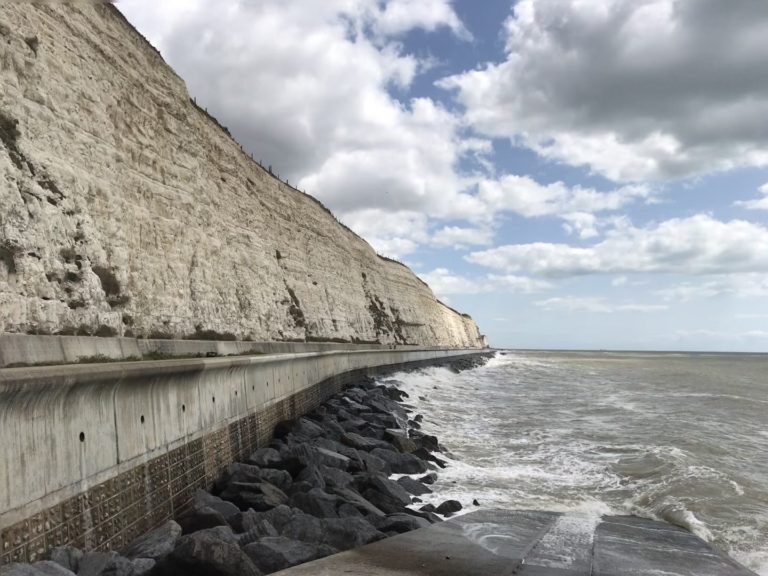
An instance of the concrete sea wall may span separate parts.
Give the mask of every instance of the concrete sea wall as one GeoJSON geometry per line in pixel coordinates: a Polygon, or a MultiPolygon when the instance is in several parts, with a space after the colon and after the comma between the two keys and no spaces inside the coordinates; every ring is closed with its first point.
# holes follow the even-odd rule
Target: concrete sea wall
{"type": "Polygon", "coordinates": [[[351,344],[316,342],[272,342],[152,339],[91,337],[85,336],[51,336],[8,334],[0,334],[0,368],[52,364],[66,364],[82,362],[126,360],[152,360],[188,357],[232,356],[252,354],[323,352],[338,350],[400,350],[419,349],[418,346],[386,344],[351,344]]]}
{"type": "Polygon", "coordinates": [[[397,368],[444,361],[478,353],[471,350],[384,350],[378,349],[255,356],[2,369],[0,378],[0,563],[35,560],[51,547],[68,543],[87,549],[119,549],[140,534],[185,510],[195,489],[209,486],[228,464],[270,441],[274,424],[304,414],[357,377],[397,368]]]}

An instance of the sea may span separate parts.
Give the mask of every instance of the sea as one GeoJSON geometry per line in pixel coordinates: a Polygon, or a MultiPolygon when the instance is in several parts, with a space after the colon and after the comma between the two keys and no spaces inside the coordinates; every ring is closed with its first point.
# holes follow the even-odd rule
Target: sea
{"type": "Polygon", "coordinates": [[[634,514],[683,526],[763,576],[768,576],[768,355],[753,354],[502,351],[482,367],[457,374],[442,366],[395,374],[389,377],[411,396],[405,401],[423,416],[422,430],[437,435],[445,449],[442,457],[449,463],[424,501],[437,504],[447,499],[459,499],[466,513],[475,509],[473,499],[483,508],[530,509],[568,512],[591,526],[603,514],[634,514]]]}

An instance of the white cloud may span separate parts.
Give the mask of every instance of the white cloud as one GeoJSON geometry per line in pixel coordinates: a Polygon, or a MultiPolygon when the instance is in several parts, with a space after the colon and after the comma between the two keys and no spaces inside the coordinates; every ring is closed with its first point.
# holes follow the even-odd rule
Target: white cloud
{"type": "Polygon", "coordinates": [[[611,285],[615,287],[625,286],[628,282],[628,277],[626,276],[619,276],[611,280],[611,285]]]}
{"type": "Polygon", "coordinates": [[[741,201],[734,203],[738,206],[740,206],[750,210],[768,210],[768,182],[760,187],[758,189],[762,196],[761,198],[755,200],[745,201],[741,201]]]}
{"type": "Polygon", "coordinates": [[[489,228],[472,228],[452,226],[446,226],[435,232],[432,237],[431,241],[435,246],[446,247],[452,247],[456,249],[462,249],[471,246],[481,246],[493,244],[494,236],[494,231],[489,228]]]}
{"type": "Polygon", "coordinates": [[[597,223],[597,217],[593,214],[582,212],[576,212],[574,213],[566,214],[562,216],[564,221],[563,228],[569,234],[574,234],[583,239],[587,239],[595,237],[599,235],[597,223]]]}
{"type": "Polygon", "coordinates": [[[643,313],[652,312],[656,312],[666,310],[669,306],[656,304],[620,303],[611,303],[602,298],[590,297],[557,297],[535,302],[535,305],[547,311],[560,312],[577,312],[600,313],[631,312],[639,312],[643,313]]]}
{"type": "Polygon", "coordinates": [[[342,222],[368,241],[377,252],[391,257],[400,258],[413,252],[419,245],[428,242],[428,217],[423,213],[412,211],[387,212],[381,209],[373,208],[349,212],[342,217],[342,222]]]}
{"type": "Polygon", "coordinates": [[[375,29],[380,33],[386,35],[398,35],[416,28],[432,31],[442,27],[447,27],[460,37],[469,40],[471,35],[456,14],[448,0],[390,0],[381,7],[375,19],[375,29]]]}
{"type": "Polygon", "coordinates": [[[642,228],[624,226],[608,232],[604,240],[590,247],[574,247],[566,244],[540,243],[509,245],[472,253],[466,257],[467,261],[511,273],[523,272],[550,277],[562,277],[592,274],[618,274],[634,272],[703,274],[717,274],[768,271],[768,227],[737,219],[724,223],[706,215],[697,215],[689,218],[669,220],[642,228]]]}
{"type": "Polygon", "coordinates": [[[506,293],[535,293],[551,288],[551,284],[545,281],[514,275],[496,275],[492,274],[480,276],[476,278],[469,278],[455,274],[445,268],[438,268],[430,272],[421,274],[421,278],[428,283],[435,293],[440,296],[459,294],[506,293]]]}
{"type": "Polygon", "coordinates": [[[274,171],[325,202],[342,216],[363,209],[425,211],[434,217],[467,216],[482,210],[465,190],[467,185],[455,168],[462,156],[482,154],[490,148],[479,138],[460,138],[460,119],[429,98],[399,99],[393,95],[408,87],[425,64],[390,37],[418,27],[428,31],[444,27],[464,36],[464,29],[449,0],[330,0],[318,3],[310,0],[232,0],[223,4],[217,0],[150,2],[143,0],[122,0],[119,6],[157,46],[185,80],[198,103],[209,108],[254,157],[273,167],[274,171]]]}
{"type": "Polygon", "coordinates": [[[741,332],[731,332],[703,329],[696,330],[679,330],[675,332],[672,339],[667,335],[660,335],[659,338],[669,340],[671,339],[679,341],[688,340],[709,340],[733,342],[764,339],[768,338],[768,331],[758,330],[753,330],[741,332]]]}
{"type": "Polygon", "coordinates": [[[768,126],[756,120],[768,117],[768,13],[761,1],[725,2],[718,0],[519,0],[506,24],[506,60],[444,79],[438,85],[454,91],[466,110],[466,120],[480,133],[495,137],[508,137],[550,159],[588,167],[618,182],[674,178],[743,166],[768,166],[768,126]]]}
{"type": "Polygon", "coordinates": [[[558,182],[544,185],[526,176],[503,175],[495,178],[490,140],[468,134],[460,116],[430,98],[398,97],[429,64],[404,51],[398,35],[416,28],[428,31],[444,28],[463,38],[468,34],[448,0],[334,0],[318,3],[307,0],[233,0],[223,5],[215,0],[120,1],[119,7],[154,42],[187,83],[198,103],[209,108],[255,158],[295,185],[318,197],[381,252],[399,258],[430,242],[438,247],[490,246],[500,212],[512,212],[525,217],[560,217],[569,231],[583,239],[594,237],[603,225],[594,214],[619,210],[633,203],[653,201],[648,187],[627,186],[604,192],[558,182]],[[481,171],[463,175],[458,167],[463,159],[471,159],[481,171]],[[471,224],[439,228],[439,219],[471,224]],[[429,214],[429,218],[414,218],[415,213],[429,214]]]}
{"type": "Polygon", "coordinates": [[[746,297],[763,297],[768,296],[768,274],[732,274],[723,277],[694,282],[684,282],[671,287],[656,291],[657,295],[668,301],[690,301],[723,296],[746,297]]]}
{"type": "Polygon", "coordinates": [[[647,201],[653,199],[649,187],[639,185],[623,187],[609,192],[599,192],[593,188],[569,187],[561,182],[543,185],[526,176],[506,175],[496,180],[485,180],[479,183],[479,200],[492,211],[510,211],[525,217],[558,216],[568,216],[573,217],[579,214],[592,214],[596,212],[616,211],[638,201],[647,201]]]}

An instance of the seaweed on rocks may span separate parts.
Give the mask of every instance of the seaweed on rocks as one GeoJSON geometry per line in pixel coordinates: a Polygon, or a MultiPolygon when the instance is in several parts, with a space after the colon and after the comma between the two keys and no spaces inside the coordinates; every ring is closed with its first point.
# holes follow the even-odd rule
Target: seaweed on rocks
{"type": "MultiPolygon", "coordinates": [[[[84,565],[93,574],[121,574],[159,576],[178,574],[232,576],[267,574],[391,536],[430,526],[462,509],[460,502],[449,500],[436,507],[429,504],[416,511],[409,506],[419,502],[418,496],[429,493],[438,475],[427,470],[446,463],[432,453],[440,450],[439,439],[417,429],[419,416],[409,420],[409,411],[401,402],[409,396],[390,381],[383,385],[368,377],[331,398],[305,416],[278,424],[271,445],[254,451],[244,462],[232,463],[210,491],[197,490],[185,514],[134,541],[121,554],[85,553],[71,547],[53,549],[47,561],[63,575],[83,572],[84,565]],[[418,474],[418,479],[406,476],[391,480],[390,474],[418,474]]],[[[473,358],[450,362],[451,369],[460,370],[479,365],[473,358]]],[[[38,569],[51,572],[48,564],[38,569]]]]}

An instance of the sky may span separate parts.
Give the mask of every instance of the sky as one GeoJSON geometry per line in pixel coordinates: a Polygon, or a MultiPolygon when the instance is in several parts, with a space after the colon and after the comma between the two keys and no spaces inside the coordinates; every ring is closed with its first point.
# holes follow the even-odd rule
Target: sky
{"type": "Polygon", "coordinates": [[[515,348],[768,351],[768,11],[763,0],[300,0],[118,0],[117,6],[187,83],[191,95],[227,126],[245,149],[297,187],[317,197],[382,254],[405,262],[448,304],[472,315],[493,346],[515,348]]]}

